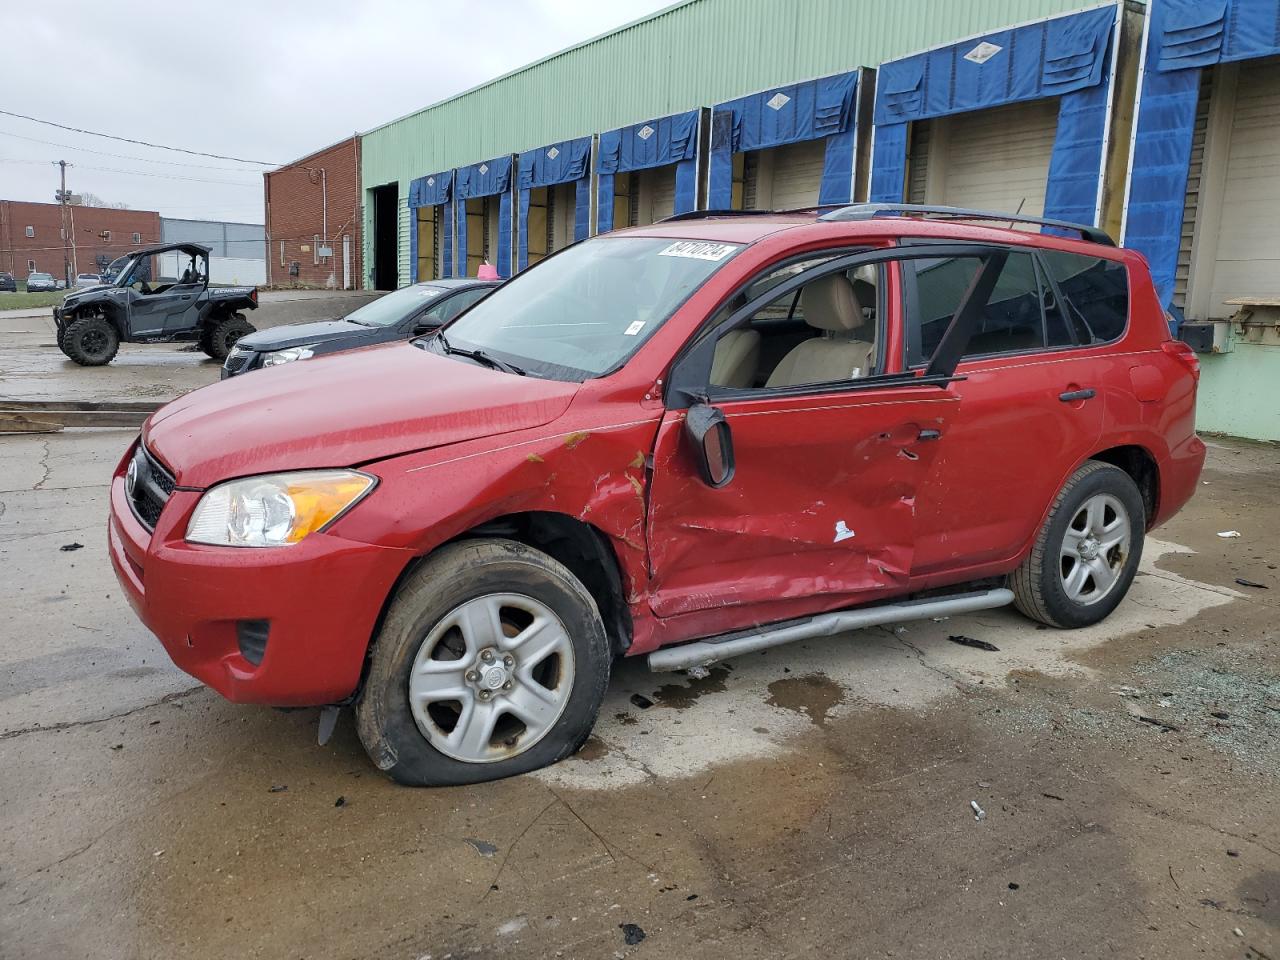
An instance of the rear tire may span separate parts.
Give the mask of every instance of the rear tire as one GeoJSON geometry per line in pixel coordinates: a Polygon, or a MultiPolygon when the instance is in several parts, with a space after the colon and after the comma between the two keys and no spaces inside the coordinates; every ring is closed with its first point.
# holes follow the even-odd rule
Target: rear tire
{"type": "Polygon", "coordinates": [[[119,334],[113,325],[101,316],[91,316],[71,322],[62,333],[59,346],[70,359],[81,366],[100,366],[109,363],[115,356],[119,347],[119,334]]]}
{"type": "Polygon", "coordinates": [[[1017,608],[1029,618],[1058,628],[1077,628],[1091,625],[1106,618],[1123,600],[1137,572],[1145,536],[1146,514],[1144,501],[1133,479],[1120,468],[1097,461],[1088,461],[1070,477],[1059,492],[1030,553],[1010,578],[1017,608]]]}
{"type": "Polygon", "coordinates": [[[253,326],[241,313],[231,313],[201,330],[198,342],[202,351],[212,358],[220,362],[224,361],[232,348],[239,339],[256,331],[253,326]]]}
{"type": "Polygon", "coordinates": [[[368,676],[355,709],[359,736],[374,764],[401,784],[420,786],[460,785],[494,780],[535,770],[574,754],[589,737],[607,686],[612,657],[596,601],[566,567],[542,552],[512,540],[480,539],[448,544],[413,570],[399,586],[373,647],[368,676]]]}

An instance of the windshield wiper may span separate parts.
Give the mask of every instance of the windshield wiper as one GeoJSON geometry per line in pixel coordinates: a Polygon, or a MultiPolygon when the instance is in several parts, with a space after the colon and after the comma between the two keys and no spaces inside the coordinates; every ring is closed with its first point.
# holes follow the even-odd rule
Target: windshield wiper
{"type": "Polygon", "coordinates": [[[446,354],[454,354],[471,359],[495,369],[522,376],[527,376],[527,371],[520,367],[476,349],[466,349],[452,346],[442,332],[436,335],[435,339],[440,345],[446,354]]]}

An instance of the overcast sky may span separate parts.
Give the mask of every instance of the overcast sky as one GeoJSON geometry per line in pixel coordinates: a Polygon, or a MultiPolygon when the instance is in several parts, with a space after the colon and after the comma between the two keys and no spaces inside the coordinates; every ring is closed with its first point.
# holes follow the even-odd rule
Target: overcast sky
{"type": "MultiPolygon", "coordinates": [[[[0,64],[0,109],[84,129],[226,156],[280,163],[412,111],[668,5],[670,0],[489,0],[467,3],[432,0],[186,0],[176,3],[62,1],[27,5],[19,18],[10,17],[0,64]]],[[[51,201],[59,180],[54,160],[69,160],[68,187],[138,209],[155,209],[165,216],[263,222],[261,166],[174,153],[71,132],[0,114],[0,199],[51,201]]]]}

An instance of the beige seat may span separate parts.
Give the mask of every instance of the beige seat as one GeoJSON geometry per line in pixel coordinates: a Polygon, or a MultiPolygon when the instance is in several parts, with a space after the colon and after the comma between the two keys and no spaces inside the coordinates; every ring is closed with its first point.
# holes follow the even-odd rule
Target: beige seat
{"type": "Polygon", "coordinates": [[[809,283],[802,290],[800,302],[804,319],[808,325],[822,331],[824,335],[804,341],[787,353],[769,376],[766,386],[776,387],[846,380],[869,375],[875,359],[874,321],[867,319],[853,283],[843,274],[833,274],[809,283]]]}
{"type": "Polygon", "coordinates": [[[757,331],[738,329],[725,334],[716,344],[710,380],[713,385],[736,388],[748,388],[754,386],[755,378],[759,363],[761,337],[757,331]]]}

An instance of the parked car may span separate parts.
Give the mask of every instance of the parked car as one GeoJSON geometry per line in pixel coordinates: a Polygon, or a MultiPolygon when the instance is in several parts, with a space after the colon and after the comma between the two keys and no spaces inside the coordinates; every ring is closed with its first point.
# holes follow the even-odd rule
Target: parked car
{"type": "Polygon", "coordinates": [[[406,339],[434,331],[493,290],[498,282],[461,278],[418,283],[387,294],[357,309],[342,319],[292,324],[257,332],[240,339],[229,354],[221,371],[222,378],[338,351],[406,339]]]}
{"type": "Polygon", "coordinates": [[[15,279],[11,273],[0,273],[0,292],[17,292],[17,284],[15,279]]]}
{"type": "Polygon", "coordinates": [[[127,597],[178,666],[234,701],[296,706],[353,704],[358,733],[375,765],[403,784],[463,784],[529,771],[573,754],[589,735],[616,656],[646,656],[652,669],[691,668],[798,639],[1012,604],[1033,620],[1058,629],[1095,625],[1120,604],[1136,573],[1146,532],[1169,519],[1195,492],[1206,449],[1194,432],[1197,357],[1171,336],[1144,260],[1095,229],[1046,221],[1054,235],[980,224],[1019,216],[860,205],[818,214],[683,217],[582,241],[517,276],[432,337],[334,356],[193,391],[155,413],[117,467],[110,491],[109,555],[127,597]]]}
{"type": "Polygon", "coordinates": [[[74,284],[76,288],[85,288],[104,285],[104,279],[98,274],[81,273],[77,275],[74,284]]]}
{"type": "Polygon", "coordinates": [[[222,362],[239,339],[255,330],[241,311],[256,309],[258,302],[257,287],[245,286],[209,288],[209,247],[192,243],[179,243],[138,249],[115,271],[113,283],[72,293],[53,311],[57,345],[71,360],[83,366],[105,365],[115,357],[121,342],[144,342],[196,341],[207,355],[222,362]],[[177,250],[178,277],[152,283],[152,263],[158,255],[177,250]]]}
{"type": "Polygon", "coordinates": [[[26,288],[27,292],[52,292],[57,290],[57,283],[53,276],[47,273],[33,272],[28,274],[26,281],[26,288]]]}

